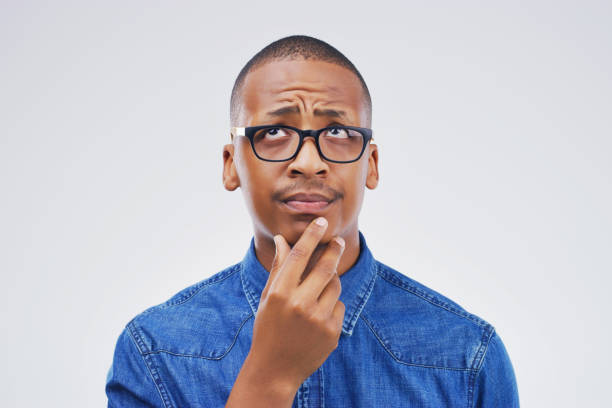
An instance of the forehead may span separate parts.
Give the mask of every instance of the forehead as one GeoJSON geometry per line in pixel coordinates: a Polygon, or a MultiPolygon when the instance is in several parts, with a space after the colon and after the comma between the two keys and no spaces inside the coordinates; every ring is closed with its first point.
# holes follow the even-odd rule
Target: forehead
{"type": "Polygon", "coordinates": [[[263,120],[266,112],[288,106],[296,106],[302,114],[316,110],[333,110],[345,112],[353,125],[365,126],[367,113],[362,85],[356,74],[344,67],[329,62],[298,59],[300,60],[273,60],[255,68],[247,75],[243,84],[241,94],[243,120],[249,122],[263,120]]]}

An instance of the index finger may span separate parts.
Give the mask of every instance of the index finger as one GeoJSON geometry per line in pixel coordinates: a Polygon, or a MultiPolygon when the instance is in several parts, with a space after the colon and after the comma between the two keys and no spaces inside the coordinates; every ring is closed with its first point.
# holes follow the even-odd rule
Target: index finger
{"type": "Polygon", "coordinates": [[[291,249],[285,239],[282,235],[279,234],[274,236],[275,250],[275,255],[273,259],[272,265],[270,269],[267,281],[261,294],[261,298],[265,298],[270,287],[274,281],[277,272],[282,265],[287,255],[291,249]]]}
{"type": "Polygon", "coordinates": [[[320,217],[311,222],[306,228],[285,259],[284,263],[280,267],[274,282],[283,290],[288,290],[297,287],[301,276],[306,267],[311,256],[325,232],[328,224],[326,218],[320,217]]]}

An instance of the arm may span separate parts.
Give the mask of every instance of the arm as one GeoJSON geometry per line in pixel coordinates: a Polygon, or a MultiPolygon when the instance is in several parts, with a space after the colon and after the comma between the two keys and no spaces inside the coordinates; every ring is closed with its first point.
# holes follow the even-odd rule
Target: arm
{"type": "Polygon", "coordinates": [[[490,340],[482,363],[476,376],[474,388],[474,408],[494,407],[513,408],[519,408],[519,398],[516,380],[513,367],[504,344],[498,334],[494,331],[490,340]]]}
{"type": "Polygon", "coordinates": [[[106,385],[106,393],[108,400],[108,408],[131,407],[148,408],[164,406],[156,386],[148,370],[142,357],[129,333],[128,329],[124,329],[119,338],[116,345],[113,361],[107,376],[106,385]]]}

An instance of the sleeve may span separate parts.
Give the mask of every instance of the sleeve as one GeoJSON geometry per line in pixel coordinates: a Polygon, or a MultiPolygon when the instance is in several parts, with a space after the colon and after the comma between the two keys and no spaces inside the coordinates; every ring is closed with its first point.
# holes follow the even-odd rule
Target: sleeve
{"type": "Polygon", "coordinates": [[[506,349],[501,339],[495,331],[494,331],[491,337],[480,368],[476,376],[474,388],[474,408],[488,408],[492,407],[507,408],[519,408],[519,398],[517,385],[513,367],[506,349]]]}
{"type": "Polygon", "coordinates": [[[164,405],[154,382],[142,356],[139,351],[127,328],[120,335],[116,344],[112,365],[108,371],[105,388],[108,401],[108,408],[138,407],[141,408],[163,407],[164,405]]]}

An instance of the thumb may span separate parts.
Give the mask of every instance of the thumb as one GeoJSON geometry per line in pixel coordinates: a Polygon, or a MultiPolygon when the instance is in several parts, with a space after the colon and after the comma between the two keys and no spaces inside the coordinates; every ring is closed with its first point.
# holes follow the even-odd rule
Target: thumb
{"type": "Polygon", "coordinates": [[[275,255],[273,259],[272,265],[270,269],[268,279],[261,296],[263,298],[266,294],[270,286],[278,273],[291,249],[285,238],[279,234],[274,236],[275,250],[275,255]]]}

